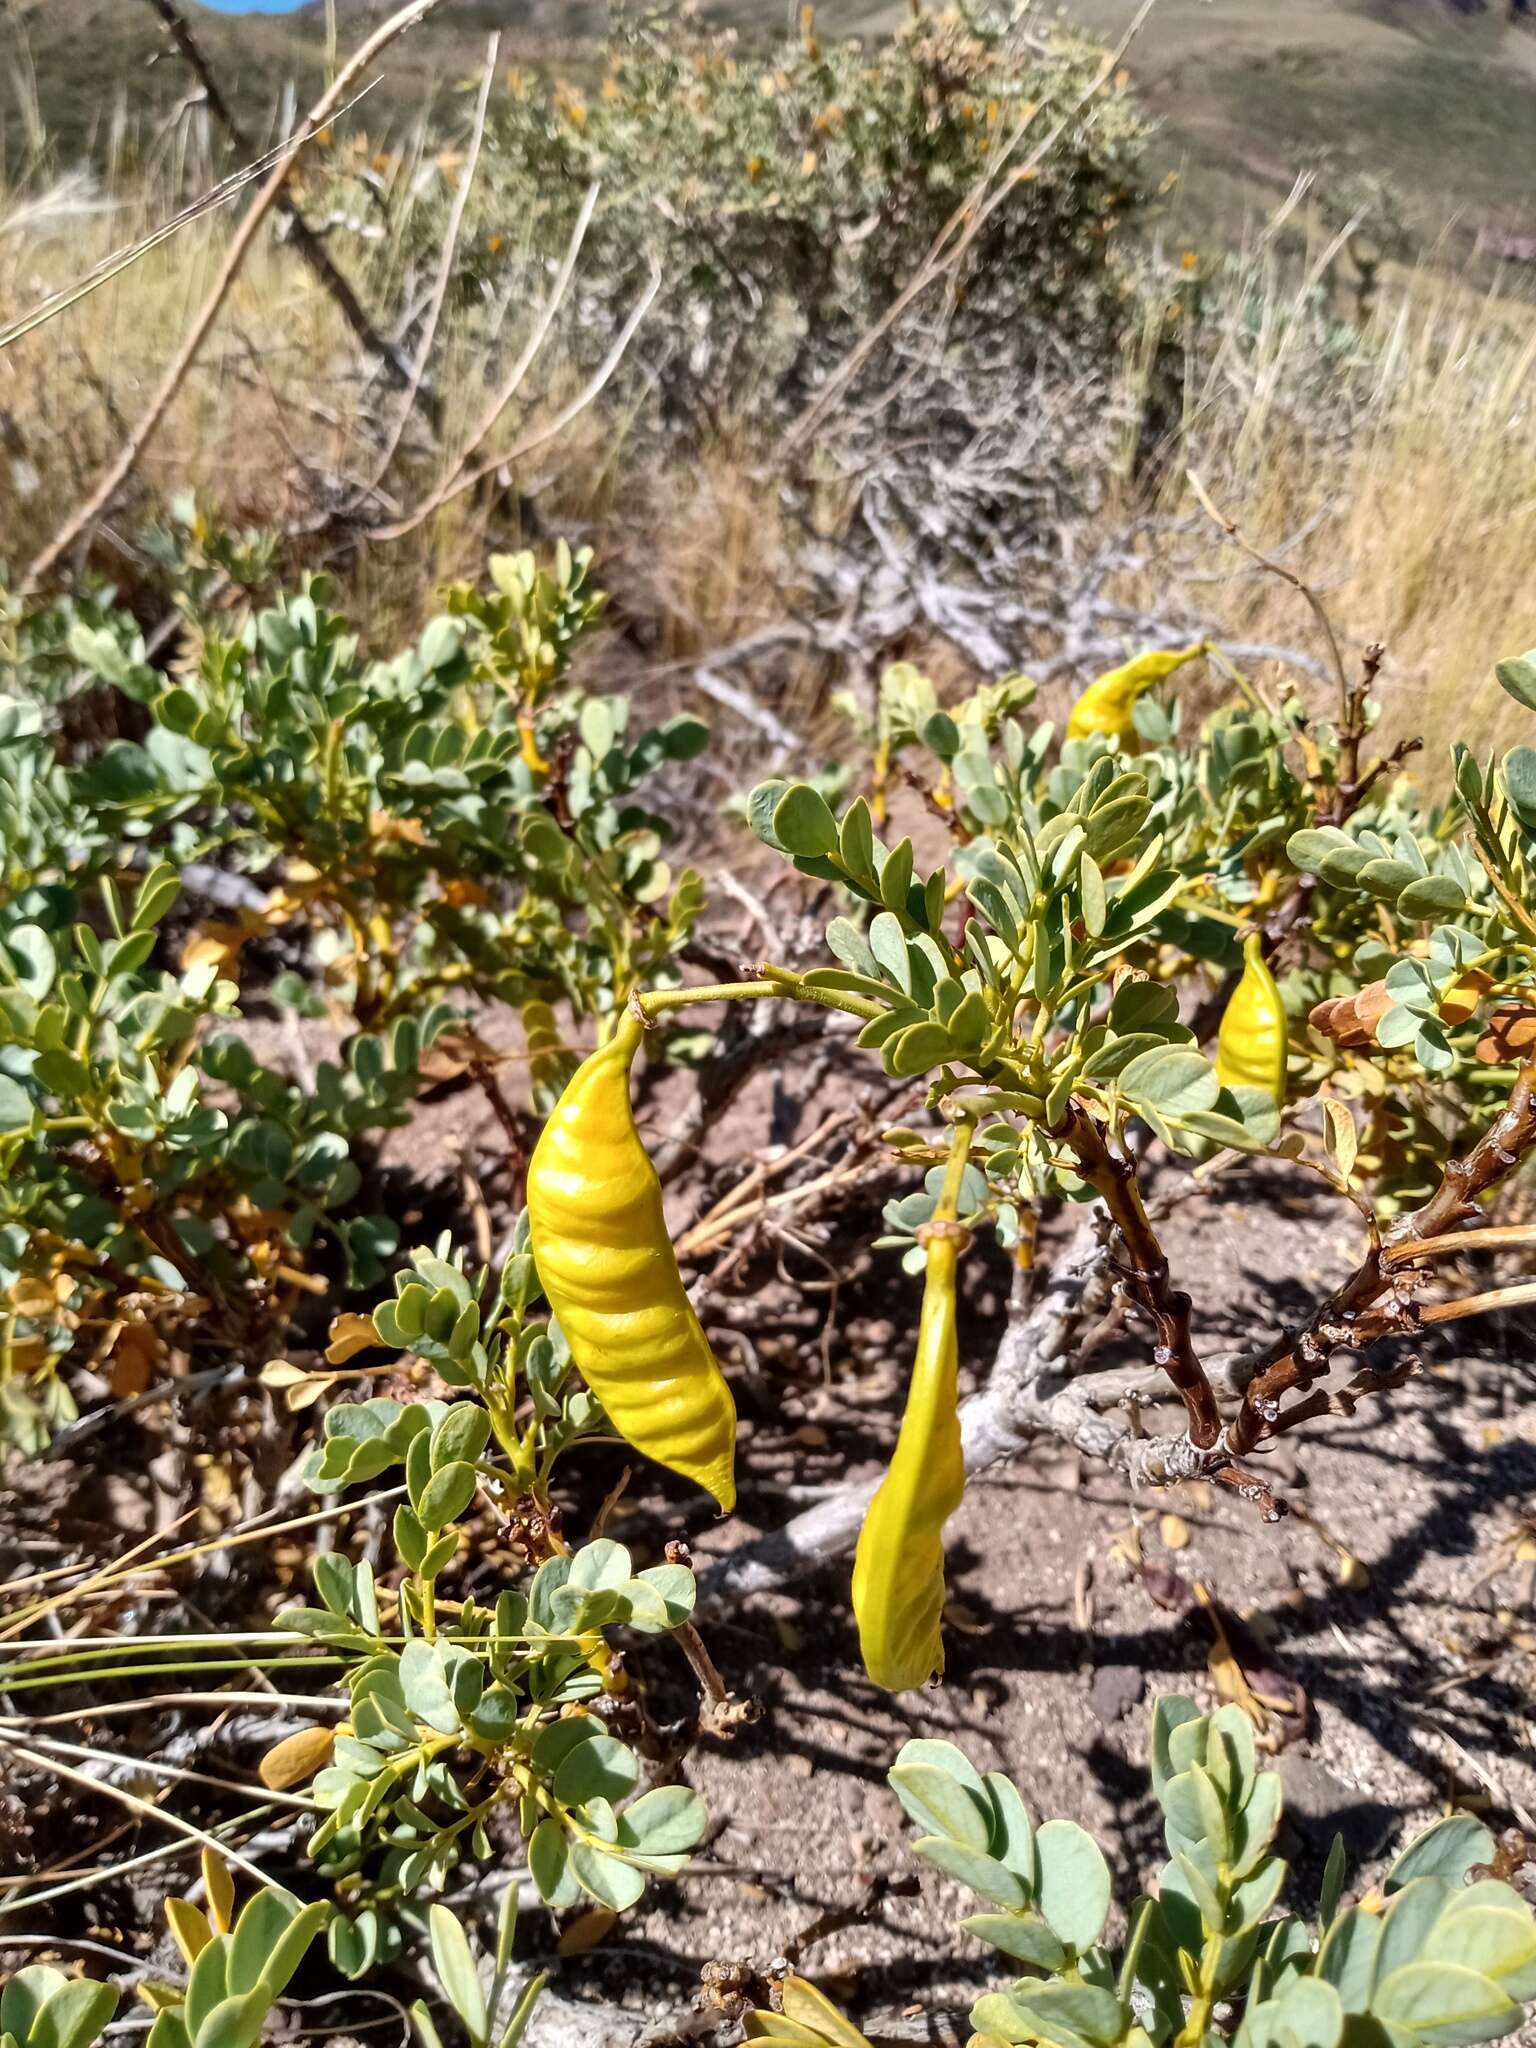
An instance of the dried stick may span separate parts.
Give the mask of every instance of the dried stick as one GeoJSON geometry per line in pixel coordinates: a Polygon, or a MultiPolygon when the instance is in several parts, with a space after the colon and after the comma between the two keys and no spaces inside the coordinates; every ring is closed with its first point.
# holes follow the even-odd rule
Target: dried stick
{"type": "Polygon", "coordinates": [[[389,45],[443,4],[443,0],[407,0],[407,4],[386,20],[339,71],[328,90],[316,102],[237,227],[215,281],[164,376],[111,467],[27,569],[21,580],[21,589],[30,590],[47,577],[98,517],[107,511],[121,486],[133,473],[209,335],[260,228],[280,198],[301,151],[343,101],[360,75],[389,45]]]}
{"type": "Polygon", "coordinates": [[[490,93],[494,81],[501,40],[499,32],[491,36],[487,51],[486,66],[474,113],[471,140],[463,174],[452,205],[437,276],[405,396],[390,434],[368,480],[357,492],[358,504],[378,490],[400,445],[434,347],[452,277],[454,263],[467,206],[482,152],[490,93]]]}
{"type": "MultiPolygon", "coordinates": [[[[441,507],[463,495],[512,462],[532,452],[557,437],[600,395],[623,359],[636,332],[660,289],[663,274],[656,268],[602,362],[575,396],[549,420],[525,433],[509,447],[471,470],[461,467],[467,456],[460,458],[460,467],[421,505],[396,523],[372,529],[376,538],[386,540],[401,538],[414,530],[441,507]]],[[[471,447],[478,446],[483,433],[472,439],[471,447]]]]}
{"type": "Polygon", "coordinates": [[[1338,684],[1343,702],[1348,702],[1350,690],[1339,645],[1330,619],[1316,592],[1295,572],[1260,550],[1245,538],[1235,521],[1216,506],[1200,477],[1192,470],[1186,470],[1186,478],[1192,492],[1202,508],[1228,539],[1260,567],[1288,584],[1304,598],[1321,628],[1328,649],[1334,677],[1338,684]]]}
{"type": "Polygon", "coordinates": [[[1452,1231],[1441,1236],[1416,1240],[1391,1246],[1382,1255],[1386,1264],[1395,1265],[1431,1258],[1459,1256],[1468,1251],[1486,1251],[1536,1246],[1536,1225],[1527,1224],[1485,1226],[1463,1231],[1452,1231]]]}
{"type": "MultiPolygon", "coordinates": [[[[419,378],[413,385],[411,367],[401,350],[377,331],[347,277],[338,269],[295,201],[283,190],[275,201],[288,223],[293,244],[336,305],[362,347],[381,362],[396,385],[409,389],[407,410],[421,390],[419,378]]],[[[235,147],[248,159],[257,156],[256,146],[231,107],[205,54],[175,0],[146,0],[165,25],[183,58],[200,82],[208,108],[235,147]]]]}
{"type": "Polygon", "coordinates": [[[1536,1282],[1518,1283],[1445,1302],[1425,1304],[1417,1309],[1417,1320],[1423,1324],[1442,1324],[1490,1311],[1536,1303],[1536,1282]]]}
{"type": "Polygon", "coordinates": [[[451,465],[445,470],[437,488],[421,506],[395,525],[376,529],[379,539],[400,538],[420,524],[459,490],[470,486],[461,480],[468,464],[511,404],[543,346],[551,326],[570,286],[600,190],[596,181],[587,189],[561,264],[524,347],[503,384],[451,465]]]}

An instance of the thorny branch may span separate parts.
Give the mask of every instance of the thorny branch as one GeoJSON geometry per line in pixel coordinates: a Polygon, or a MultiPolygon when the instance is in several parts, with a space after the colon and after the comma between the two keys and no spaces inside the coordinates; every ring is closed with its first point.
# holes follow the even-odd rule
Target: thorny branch
{"type": "Polygon", "coordinates": [[[1152,1322],[1158,1335],[1153,1359],[1174,1383],[1187,1410],[1190,1440],[1199,1449],[1211,1449],[1219,1439],[1221,1424],[1214,1393],[1194,1346],[1190,1325],[1191,1299],[1187,1293],[1172,1286],[1168,1262],[1145,1210],[1134,1162],[1128,1153],[1113,1151],[1091,1116],[1074,1102],[1064,1136],[1076,1155],[1081,1174],[1103,1198],[1131,1263],[1122,1277],[1133,1300],[1152,1322]]]}
{"type": "Polygon", "coordinates": [[[1506,1179],[1536,1142],[1536,1057],[1523,1063],[1506,1105],[1464,1159],[1450,1159],[1430,1200],[1398,1222],[1385,1243],[1374,1245],[1358,1267],[1299,1330],[1285,1334],[1253,1361],[1240,1412],[1226,1435],[1231,1450],[1239,1456],[1290,1425],[1289,1413],[1280,1406],[1285,1395],[1305,1393],[1328,1372],[1334,1351],[1357,1351],[1384,1338],[1416,1332],[1425,1319],[1414,1297],[1423,1276],[1405,1265],[1407,1246],[1439,1239],[1480,1213],[1480,1199],[1506,1179]]]}

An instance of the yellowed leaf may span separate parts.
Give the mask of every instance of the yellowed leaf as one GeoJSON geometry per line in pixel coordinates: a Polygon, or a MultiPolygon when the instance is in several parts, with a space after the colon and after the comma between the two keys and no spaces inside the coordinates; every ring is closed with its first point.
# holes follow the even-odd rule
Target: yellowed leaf
{"type": "Polygon", "coordinates": [[[158,1337],[149,1325],[142,1323],[126,1323],[121,1325],[112,1348],[108,1381],[113,1396],[118,1399],[130,1398],[144,1392],[149,1385],[153,1366],[160,1348],[158,1337]]]}
{"type": "Polygon", "coordinates": [[[263,1367],[259,1376],[261,1384],[275,1391],[280,1391],[304,1383],[310,1376],[305,1370],[284,1359],[274,1359],[263,1367]]]}
{"type": "Polygon", "coordinates": [[[784,2017],[810,2029],[836,2048],[871,2048],[867,2038],[845,2018],[820,1990],[803,1978],[791,1976],[785,1979],[781,1988],[780,2001],[784,2017]]]}
{"type": "Polygon", "coordinates": [[[1179,1551],[1187,1547],[1191,1538],[1190,1528],[1183,1518],[1173,1513],[1165,1513],[1160,1516],[1159,1527],[1160,1537],[1166,1548],[1172,1551],[1179,1551]]]}
{"type": "Polygon", "coordinates": [[[1325,1153],[1338,1178],[1347,1185],[1352,1178],[1358,1154],[1358,1139],[1353,1117],[1345,1104],[1324,1096],[1321,1101],[1324,1118],[1324,1135],[1325,1153]]]}
{"type": "Polygon", "coordinates": [[[332,1320],[325,1356],[328,1364],[342,1365],[362,1351],[380,1346],[381,1342],[371,1316],[347,1311],[332,1320]]]}
{"type": "Polygon", "coordinates": [[[1371,1583],[1369,1570],[1362,1561],[1347,1550],[1341,1548],[1338,1553],[1335,1571],[1336,1582],[1343,1588],[1349,1590],[1365,1590],[1371,1583]]]}
{"type": "Polygon", "coordinates": [[[214,1931],[207,1917],[199,1908],[187,1899],[171,1896],[164,1903],[167,1924],[185,1962],[190,1966],[213,1939],[214,1931]]]}
{"type": "Polygon", "coordinates": [[[235,1892],[228,1864],[224,1857],[205,1846],[201,1852],[200,1862],[208,1900],[208,1913],[214,1927],[220,1932],[229,1932],[234,1922],[235,1892]]]}
{"type": "Polygon", "coordinates": [[[558,1953],[565,1955],[582,1953],[596,1946],[606,1936],[617,1920],[617,1914],[608,1908],[594,1907],[581,1913],[562,1930],[557,1945],[558,1953]]]}
{"type": "Polygon", "coordinates": [[[208,963],[213,964],[221,975],[230,976],[237,967],[242,949],[252,934],[251,929],[242,922],[210,921],[194,928],[181,949],[180,962],[183,971],[208,963]]]}
{"type": "Polygon", "coordinates": [[[19,1316],[38,1317],[50,1315],[56,1306],[57,1297],[55,1287],[26,1276],[16,1281],[4,1294],[3,1299],[19,1316]]]}
{"type": "Polygon", "coordinates": [[[331,1727],[317,1726],[301,1730],[279,1742],[261,1758],[258,1769],[263,1784],[270,1790],[281,1791],[307,1781],[329,1761],[334,1747],[335,1733],[331,1727]]]}

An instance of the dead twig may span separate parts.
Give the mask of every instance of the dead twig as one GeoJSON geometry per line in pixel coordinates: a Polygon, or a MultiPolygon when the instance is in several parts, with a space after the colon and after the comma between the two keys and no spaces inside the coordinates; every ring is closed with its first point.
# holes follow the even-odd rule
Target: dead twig
{"type": "Polygon", "coordinates": [[[476,105],[466,164],[452,204],[440,261],[404,400],[372,473],[356,495],[358,505],[377,492],[400,445],[429,363],[446,301],[468,201],[477,171],[483,146],[490,92],[494,81],[501,40],[499,32],[490,36],[486,65],[476,105]]]}
{"type": "MultiPolygon", "coordinates": [[[[285,190],[279,194],[275,203],[287,222],[291,241],[335,304],[362,347],[381,362],[390,378],[407,391],[406,412],[415,404],[418,394],[426,396],[429,407],[436,405],[432,394],[412,379],[411,367],[398,347],[379,332],[362,305],[353,286],[333,262],[299,206],[285,190]]],[[[199,81],[208,109],[237,149],[249,160],[257,157],[256,147],[229,103],[210,64],[176,0],[146,0],[165,25],[180,54],[199,81]]]]}
{"type": "MultiPolygon", "coordinates": [[[[469,463],[512,403],[539,354],[569,289],[597,200],[599,187],[595,181],[588,189],[575,221],[563,260],[523,348],[503,384],[437,486],[423,503],[394,524],[374,529],[378,539],[396,539],[411,532],[445,504],[525,449],[514,448],[474,474],[466,474],[469,463]]],[[[622,338],[625,347],[635,323],[627,325],[622,338]]]]}
{"type": "Polygon", "coordinates": [[[1318,623],[1328,649],[1332,670],[1343,698],[1348,699],[1349,688],[1341,652],[1330,618],[1315,590],[1298,574],[1248,541],[1234,520],[1217,507],[1199,476],[1192,470],[1186,470],[1186,479],[1193,494],[1202,508],[1228,539],[1261,568],[1288,584],[1304,598],[1318,623]]]}
{"type": "Polygon", "coordinates": [[[236,228],[214,283],[132,433],[103,477],[24,572],[20,589],[30,591],[46,578],[99,517],[108,510],[121,487],[133,473],[209,335],[263,223],[278,202],[301,152],[344,100],[359,77],[392,43],[442,5],[444,0],[409,0],[366,40],[316,102],[236,228]]]}

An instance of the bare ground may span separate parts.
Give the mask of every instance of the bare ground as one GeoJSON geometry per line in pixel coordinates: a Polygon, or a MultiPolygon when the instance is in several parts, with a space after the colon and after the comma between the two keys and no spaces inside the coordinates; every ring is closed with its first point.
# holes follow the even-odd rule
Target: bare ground
{"type": "MultiPolygon", "coordinates": [[[[1105,1841],[1123,1902],[1160,1859],[1144,1764],[1150,1700],[1171,1689],[1214,1703],[1210,1627],[1153,1599],[1198,1582],[1265,1636],[1273,1664],[1304,1689],[1310,1712],[1283,1752],[1293,1856],[1308,1895],[1336,1828],[1368,1876],[1411,1827],[1457,1801],[1536,1832],[1534,1565],[1518,1556],[1518,1530],[1536,1492],[1533,1323],[1493,1318],[1459,1327],[1477,1341],[1430,1353],[1424,1377],[1386,1400],[1314,1426],[1272,1460],[1272,1474],[1300,1512],[1276,1528],[1206,1488],[1142,1497],[1053,1444],[976,1480],[951,1526],[948,1671],[941,1687],[893,1701],[862,1679],[850,1620],[846,1562],[710,1626],[708,1644],[732,1687],[762,1703],[762,1721],[693,1750],[685,1771],[709,1801],[716,1828],[691,1872],[617,1927],[570,1926],[550,1964],[561,1999],[592,2002],[589,2048],[627,2048],[667,2013],[687,2016],[709,1965],[763,1970],[788,1954],[863,2015],[961,2013],[989,1977],[984,1951],[953,1927],[967,1906],[956,1889],[914,1866],[884,1773],[909,1735],[941,1734],[1016,1776],[1035,1811],[1080,1819],[1105,1841]],[[1341,1552],[1359,1562],[1341,1585],[1341,1552]]],[[[890,1446],[919,1290],[891,1254],[866,1251],[889,1182],[864,1184],[857,1209],[764,1241],[731,1275],[703,1286],[707,1322],[734,1374],[743,1421],[743,1502],[730,1524],[643,1478],[610,1527],[647,1557],[671,1534],[687,1534],[701,1564],[776,1525],[847,1474],[874,1473],[890,1446]]],[[[1293,1317],[1354,1260],[1358,1225],[1279,1166],[1234,1172],[1172,1211],[1164,1237],[1176,1275],[1195,1295],[1201,1346],[1228,1350],[1293,1317]]],[[[131,1419],[94,1439],[92,1455],[23,1474],[5,1513],[19,1542],[85,1541],[100,1551],[167,1510],[145,1478],[180,1454],[131,1419]]],[[[481,1096],[462,1087],[443,1094],[382,1148],[383,1186],[410,1242],[430,1234],[478,1186],[500,1221],[504,1149],[481,1096]]],[[[757,1074],[668,1199],[683,1226],[737,1181],[764,1140],[792,1144],[853,1093],[805,1059],[757,1074]]],[[[17,1784],[28,1815],[5,1860],[13,1869],[48,1863],[122,1817],[17,1784]]],[[[145,1955],[157,1901],[104,1886],[34,1931],[145,1955]]],[[[279,1601],[298,1559],[276,1554],[188,1589],[205,1612],[249,1621],[279,1601]]],[[[1001,1258],[978,1249],[967,1264],[962,1347],[973,1385],[996,1344],[1007,1277],[1001,1258]]],[[[262,1438],[265,1399],[248,1393],[222,1412],[235,1467],[267,1484],[279,1448],[262,1438]]],[[[666,1648],[636,1669],[656,1721],[687,1713],[693,1681],[666,1648]]],[[[618,1474],[620,1455],[596,1451],[581,1474],[573,1530],[618,1474]]],[[[249,1715],[212,1767],[247,1772],[269,1738],[249,1715]]],[[[651,1137],[662,1140],[689,1090],[672,1079],[652,1093],[651,1137]]],[[[1108,1332],[1106,1362],[1132,1365],[1143,1353],[1138,1332],[1108,1332]]],[[[534,1912],[522,1936],[531,1952],[554,1951],[562,1933],[534,1912]]],[[[838,1163],[845,1130],[804,1171],[838,1163]]],[[[571,2040],[569,2008],[541,2041],[571,2040]]]]}

